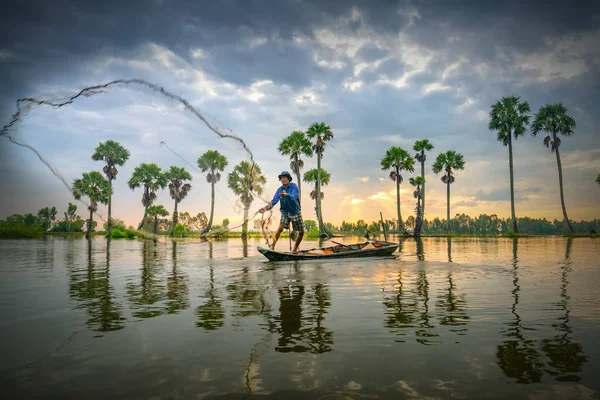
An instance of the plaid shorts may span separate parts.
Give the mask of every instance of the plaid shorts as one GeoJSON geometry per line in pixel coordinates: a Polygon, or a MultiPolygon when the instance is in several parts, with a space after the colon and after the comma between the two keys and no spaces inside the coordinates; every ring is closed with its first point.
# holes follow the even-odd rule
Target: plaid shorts
{"type": "Polygon", "coordinates": [[[292,222],[292,226],[294,231],[304,231],[304,225],[303,220],[301,214],[292,215],[282,214],[280,224],[284,226],[284,229],[288,229],[290,220],[292,222]]]}

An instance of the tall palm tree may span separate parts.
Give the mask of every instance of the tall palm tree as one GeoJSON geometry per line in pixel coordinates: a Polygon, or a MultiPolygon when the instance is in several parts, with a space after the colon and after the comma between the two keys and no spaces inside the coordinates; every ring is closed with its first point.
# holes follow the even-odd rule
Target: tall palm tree
{"type": "Polygon", "coordinates": [[[169,212],[161,205],[152,205],[147,208],[145,216],[146,215],[154,218],[153,231],[154,234],[157,234],[158,226],[158,217],[160,216],[165,217],[163,216],[168,216],[169,212]]]}
{"type": "Polygon", "coordinates": [[[572,234],[574,232],[567,215],[564,199],[563,188],[562,166],[559,151],[561,140],[557,135],[559,134],[568,137],[574,134],[573,130],[576,126],[575,120],[567,114],[567,110],[561,102],[557,104],[549,104],[541,107],[535,116],[532,125],[532,135],[535,136],[541,131],[546,132],[548,135],[544,138],[543,142],[545,146],[550,148],[551,152],[555,152],[558,168],[559,181],[561,202],[564,220],[572,234]]]}
{"type": "Polygon", "coordinates": [[[327,142],[331,140],[334,136],[330,127],[323,122],[319,123],[313,123],[306,132],[306,137],[314,141],[313,148],[317,155],[317,170],[316,191],[317,213],[317,217],[319,225],[320,236],[334,237],[333,235],[327,228],[323,222],[320,191],[321,189],[322,177],[320,176],[321,168],[321,160],[327,142]]]}
{"type": "Polygon", "coordinates": [[[139,231],[143,228],[147,214],[148,207],[152,205],[154,201],[157,198],[156,191],[166,187],[167,181],[160,168],[155,163],[142,163],[134,169],[133,173],[128,183],[129,189],[134,190],[139,187],[143,187],[142,203],[144,207],[144,216],[138,228],[139,231]]]}
{"type": "Polygon", "coordinates": [[[434,147],[429,141],[428,139],[424,139],[416,141],[413,147],[413,150],[418,152],[417,153],[414,158],[421,163],[421,177],[423,178],[423,182],[421,186],[421,198],[422,196],[421,207],[423,219],[425,212],[425,173],[424,164],[426,160],[426,156],[425,151],[431,151],[434,147]]]}
{"type": "Polygon", "coordinates": [[[504,97],[495,104],[491,106],[490,117],[488,128],[493,131],[497,131],[497,139],[502,142],[504,146],[508,146],[509,152],[510,189],[511,195],[511,216],[514,232],[518,234],[518,229],[517,220],[515,215],[514,192],[513,161],[512,136],[516,140],[519,136],[523,136],[526,132],[526,128],[529,123],[530,105],[525,101],[521,101],[519,96],[504,97]]]}
{"type": "Polygon", "coordinates": [[[304,166],[304,161],[300,158],[303,154],[308,157],[313,157],[313,151],[311,142],[305,136],[304,132],[298,131],[293,131],[290,135],[284,138],[279,144],[278,151],[283,155],[289,155],[291,160],[290,165],[291,170],[295,174],[299,191],[299,202],[301,205],[301,171],[304,166]]]}
{"type": "Polygon", "coordinates": [[[178,222],[178,205],[188,194],[191,189],[191,185],[185,181],[191,181],[192,177],[190,173],[183,168],[174,166],[171,166],[169,170],[164,174],[167,182],[171,198],[175,201],[173,216],[173,221],[171,233],[173,237],[173,232],[178,222]]]}
{"type": "MultiPolygon", "coordinates": [[[[323,169],[320,170],[320,174],[316,169],[312,169],[305,172],[304,177],[304,181],[308,183],[313,183],[315,186],[315,188],[310,194],[311,199],[317,201],[317,194],[316,185],[318,177],[320,176],[321,185],[325,186],[330,183],[331,176],[329,172],[323,169]]],[[[324,199],[324,193],[320,190],[320,200],[324,199]]]]}
{"type": "Polygon", "coordinates": [[[117,166],[122,166],[130,158],[130,152],[119,143],[112,140],[107,140],[107,141],[99,143],[91,157],[94,161],[103,161],[105,164],[103,171],[109,181],[108,212],[107,236],[110,237],[112,230],[112,216],[111,212],[112,208],[112,182],[116,177],[118,173],[117,166]]]}
{"type": "Polygon", "coordinates": [[[215,183],[219,182],[221,176],[220,172],[223,172],[228,163],[227,158],[215,150],[209,150],[197,159],[197,163],[202,172],[208,172],[207,177],[207,182],[211,183],[211,208],[210,217],[207,225],[201,234],[205,234],[211,230],[214,215],[215,183]]]}
{"type": "Polygon", "coordinates": [[[263,186],[266,182],[266,178],[262,174],[260,167],[255,163],[253,167],[248,161],[242,161],[234,167],[233,171],[228,174],[228,186],[236,195],[240,196],[240,199],[244,207],[244,218],[242,228],[242,237],[247,237],[248,225],[248,215],[249,209],[254,199],[255,194],[260,196],[263,192],[263,186]]]}
{"type": "Polygon", "coordinates": [[[423,188],[425,183],[425,179],[421,176],[409,178],[409,183],[417,189],[412,193],[417,200],[416,215],[416,219],[414,233],[414,237],[419,237],[421,232],[422,225],[423,219],[423,210],[424,206],[422,201],[423,195],[423,188]]]}
{"type": "Polygon", "coordinates": [[[97,211],[97,203],[107,204],[109,201],[111,191],[110,190],[110,184],[108,180],[104,178],[100,172],[93,171],[91,172],[82,174],[82,178],[75,179],[73,183],[73,192],[75,199],[79,200],[82,196],[86,196],[90,199],[90,204],[88,208],[90,212],[90,216],[87,229],[86,238],[91,238],[92,225],[93,221],[93,213],[97,211]]]}
{"type": "Polygon", "coordinates": [[[439,172],[444,171],[445,173],[441,179],[447,186],[447,233],[450,233],[450,185],[456,180],[453,174],[454,170],[463,170],[465,163],[463,155],[452,150],[445,152],[438,155],[432,167],[434,173],[438,174],[439,172]]]}
{"type": "Polygon", "coordinates": [[[398,227],[401,233],[404,229],[401,215],[400,198],[400,184],[404,181],[401,172],[404,171],[414,172],[414,158],[405,150],[397,146],[393,146],[387,150],[385,155],[381,162],[382,170],[392,169],[389,176],[396,184],[397,200],[397,207],[398,227]]]}

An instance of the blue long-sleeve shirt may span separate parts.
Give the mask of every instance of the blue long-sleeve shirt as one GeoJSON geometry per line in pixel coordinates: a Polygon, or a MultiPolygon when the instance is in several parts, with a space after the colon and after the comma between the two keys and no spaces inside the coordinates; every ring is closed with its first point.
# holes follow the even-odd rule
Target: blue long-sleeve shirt
{"type": "Polygon", "coordinates": [[[282,214],[289,215],[295,215],[301,213],[301,208],[299,202],[299,191],[298,186],[294,183],[289,183],[287,189],[283,185],[277,189],[273,198],[270,202],[268,208],[271,208],[281,201],[280,210],[282,214]],[[287,196],[279,198],[279,194],[285,189],[287,196]]]}

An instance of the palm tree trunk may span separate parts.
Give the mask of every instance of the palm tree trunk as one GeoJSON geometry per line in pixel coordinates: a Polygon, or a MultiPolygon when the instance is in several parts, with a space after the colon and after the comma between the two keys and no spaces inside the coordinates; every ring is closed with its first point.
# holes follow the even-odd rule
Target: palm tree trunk
{"type": "MultiPolygon", "coordinates": [[[[574,233],[574,230],[568,218],[566,210],[564,198],[563,187],[562,167],[559,153],[559,149],[557,145],[555,150],[556,156],[558,168],[559,179],[560,193],[562,209],[564,220],[567,225],[569,229],[570,233],[574,233]]],[[[556,143],[556,135],[557,134],[553,133],[554,143],[556,143]]]]}
{"type": "Polygon", "coordinates": [[[447,232],[445,233],[450,233],[450,173],[448,170],[447,179],[447,232]]]}
{"type": "Polygon", "coordinates": [[[144,214],[142,220],[139,225],[138,227],[138,231],[143,229],[145,223],[145,219],[147,215],[147,207],[148,209],[147,205],[144,210],[144,214]]]}
{"type": "Polygon", "coordinates": [[[91,238],[92,225],[93,217],[93,212],[91,208],[90,209],[90,217],[88,221],[88,227],[86,235],[86,238],[89,239],[91,238]]]}
{"type": "Polygon", "coordinates": [[[509,163],[510,181],[511,203],[511,215],[513,226],[513,231],[518,234],[518,227],[516,218],[515,214],[514,193],[514,188],[513,165],[513,160],[512,141],[511,136],[509,131],[508,141],[509,153],[509,163]]]}
{"type": "MultiPolygon", "coordinates": [[[[212,226],[214,210],[215,189],[214,188],[215,183],[211,181],[211,208],[210,217],[208,223],[206,227],[202,233],[204,234],[210,231],[210,230],[212,226]]],[[[214,177],[214,172],[213,175],[214,177]]]]}
{"type": "Polygon", "coordinates": [[[157,234],[158,224],[158,216],[155,216],[154,221],[153,232],[155,236],[157,234]]]}
{"type": "Polygon", "coordinates": [[[108,212],[107,233],[107,237],[111,237],[112,229],[112,223],[111,212],[112,206],[111,208],[112,202],[112,179],[109,179],[109,183],[108,202],[108,212]]]}
{"type": "Polygon", "coordinates": [[[173,219],[172,228],[170,236],[174,236],[174,229],[177,224],[178,220],[178,214],[177,209],[178,203],[176,199],[174,208],[173,219]]]}
{"type": "Polygon", "coordinates": [[[423,179],[422,190],[422,200],[421,205],[422,215],[422,219],[424,219],[425,211],[425,182],[424,165],[424,161],[423,159],[424,155],[424,151],[422,151],[422,155],[421,168],[421,175],[423,179]]]}
{"type": "Polygon", "coordinates": [[[301,206],[301,179],[300,170],[298,166],[298,159],[297,155],[294,155],[294,161],[297,168],[296,168],[298,172],[296,175],[297,180],[297,184],[299,193],[298,198],[299,205],[301,206]]]}
{"type": "Polygon", "coordinates": [[[316,200],[317,216],[319,228],[320,235],[324,235],[324,230],[322,218],[321,213],[320,190],[320,184],[321,176],[320,172],[321,168],[321,158],[320,151],[321,150],[317,149],[317,170],[316,193],[316,200]]]}
{"type": "Polygon", "coordinates": [[[316,190],[317,194],[316,198],[317,208],[317,216],[319,227],[320,236],[325,236],[330,237],[332,236],[327,229],[324,224],[322,215],[321,196],[321,155],[322,157],[321,150],[317,150],[317,175],[316,190]]]}
{"type": "MultiPolygon", "coordinates": [[[[143,218],[141,222],[138,227],[138,231],[142,229],[143,228],[145,223],[145,219],[147,215],[147,209],[149,205],[145,205],[145,206],[143,218]]],[[[145,192],[144,196],[146,200],[147,199],[149,198],[149,189],[146,185],[145,187],[145,192]]]]}
{"type": "Polygon", "coordinates": [[[244,221],[242,227],[242,238],[246,238],[247,237],[248,225],[248,219],[249,209],[249,205],[244,207],[244,221]]]}
{"type": "Polygon", "coordinates": [[[398,227],[399,233],[403,234],[404,228],[403,223],[401,215],[400,198],[400,185],[399,178],[400,180],[399,170],[400,169],[396,168],[396,178],[397,200],[397,207],[398,227]]]}

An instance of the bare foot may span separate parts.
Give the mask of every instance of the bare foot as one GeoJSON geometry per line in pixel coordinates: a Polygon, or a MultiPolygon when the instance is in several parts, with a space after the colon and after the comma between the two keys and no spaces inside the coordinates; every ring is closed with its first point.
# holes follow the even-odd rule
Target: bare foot
{"type": "Polygon", "coordinates": [[[275,251],[275,245],[271,245],[273,246],[270,246],[270,249],[273,251],[275,251]]]}
{"type": "Polygon", "coordinates": [[[295,254],[299,254],[299,250],[298,249],[294,249],[292,253],[295,254]]]}

